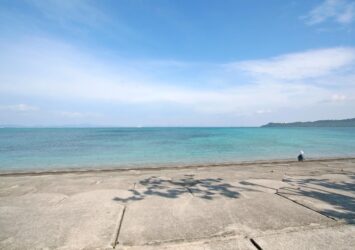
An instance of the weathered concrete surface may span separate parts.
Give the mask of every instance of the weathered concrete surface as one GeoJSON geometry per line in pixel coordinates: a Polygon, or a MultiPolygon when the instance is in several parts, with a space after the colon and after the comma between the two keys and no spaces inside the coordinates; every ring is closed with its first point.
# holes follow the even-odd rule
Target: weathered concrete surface
{"type": "Polygon", "coordinates": [[[287,187],[291,187],[291,185],[285,182],[280,180],[260,179],[246,179],[248,180],[239,181],[239,183],[235,183],[235,184],[244,188],[249,187],[249,189],[262,192],[274,194],[277,193],[278,189],[287,187]]]}
{"type": "Polygon", "coordinates": [[[262,237],[258,237],[254,239],[259,246],[265,250],[269,250],[302,249],[312,249],[335,250],[333,249],[342,250],[353,250],[355,245],[355,226],[342,225],[340,226],[330,227],[328,228],[316,229],[286,233],[282,233],[275,235],[271,235],[262,237]]]}
{"type": "Polygon", "coordinates": [[[296,205],[292,202],[284,198],[266,193],[254,193],[248,198],[227,198],[212,200],[197,198],[185,194],[177,199],[173,199],[158,197],[150,197],[138,203],[133,203],[127,208],[124,219],[119,239],[120,243],[127,245],[139,245],[148,244],[156,242],[166,242],[180,240],[189,240],[205,238],[222,235],[236,235],[251,236],[263,232],[267,232],[286,228],[312,225],[331,224],[333,221],[315,212],[296,205]]]}
{"type": "Polygon", "coordinates": [[[61,194],[47,193],[41,193],[29,194],[19,197],[3,197],[0,201],[0,223],[1,227],[0,240],[0,248],[5,249],[62,248],[81,249],[88,247],[93,248],[107,248],[113,240],[114,231],[118,219],[121,215],[123,206],[112,201],[112,196],[119,194],[119,192],[110,190],[100,190],[98,191],[86,192],[74,195],[70,197],[61,194]]]}
{"type": "Polygon", "coordinates": [[[0,249],[113,249],[112,245],[119,249],[253,249],[257,249],[251,242],[251,238],[264,249],[327,249],[339,249],[354,245],[353,241],[345,240],[355,238],[353,224],[355,209],[355,158],[341,160],[323,160],[319,161],[258,163],[222,166],[198,166],[182,169],[173,168],[156,170],[148,169],[121,171],[44,174],[0,175],[0,249]]]}
{"type": "Polygon", "coordinates": [[[118,250],[153,250],[157,249],[162,250],[218,250],[254,250],[256,249],[249,239],[237,237],[215,237],[211,239],[199,240],[191,242],[182,241],[184,242],[165,243],[157,245],[132,246],[118,246],[118,250]]]}
{"type": "Polygon", "coordinates": [[[327,175],[322,175],[314,177],[301,177],[297,176],[284,178],[284,182],[290,183],[290,187],[282,187],[278,190],[278,194],[289,199],[297,202],[332,218],[350,223],[355,223],[355,174],[350,174],[346,175],[342,174],[329,174],[327,175]]]}

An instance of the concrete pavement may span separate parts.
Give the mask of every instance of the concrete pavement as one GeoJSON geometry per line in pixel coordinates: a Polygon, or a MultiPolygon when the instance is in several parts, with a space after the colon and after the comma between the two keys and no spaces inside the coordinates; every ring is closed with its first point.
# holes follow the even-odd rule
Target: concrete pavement
{"type": "Polygon", "coordinates": [[[90,171],[78,173],[10,174],[0,176],[0,249],[184,249],[342,249],[353,249],[355,236],[355,159],[333,160],[302,162],[272,162],[230,165],[226,166],[196,166],[185,168],[149,169],[118,171],[90,171]]]}

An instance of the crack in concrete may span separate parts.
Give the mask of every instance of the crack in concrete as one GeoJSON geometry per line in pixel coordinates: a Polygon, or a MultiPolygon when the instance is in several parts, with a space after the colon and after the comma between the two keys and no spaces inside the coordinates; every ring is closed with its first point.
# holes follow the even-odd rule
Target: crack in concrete
{"type": "Polygon", "coordinates": [[[126,206],[124,206],[122,212],[122,213],[119,219],[115,228],[115,232],[111,245],[113,248],[114,250],[118,244],[119,244],[118,239],[122,224],[123,220],[125,214],[126,206]]]}
{"type": "Polygon", "coordinates": [[[57,206],[61,204],[63,201],[67,199],[67,197],[64,197],[58,201],[55,205],[57,206]]]}

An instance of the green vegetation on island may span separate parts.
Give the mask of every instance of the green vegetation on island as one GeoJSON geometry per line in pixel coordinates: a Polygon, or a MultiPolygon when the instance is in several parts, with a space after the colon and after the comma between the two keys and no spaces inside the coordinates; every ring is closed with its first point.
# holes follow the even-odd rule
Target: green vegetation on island
{"type": "Polygon", "coordinates": [[[269,123],[265,125],[261,126],[262,127],[355,127],[355,118],[350,118],[352,119],[334,120],[321,120],[309,122],[300,122],[282,123],[269,123]]]}

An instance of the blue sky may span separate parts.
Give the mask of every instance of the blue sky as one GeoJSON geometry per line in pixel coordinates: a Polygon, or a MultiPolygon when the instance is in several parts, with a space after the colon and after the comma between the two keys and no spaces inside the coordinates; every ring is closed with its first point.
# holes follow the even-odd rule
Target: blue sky
{"type": "Polygon", "coordinates": [[[0,124],[11,124],[33,126],[87,125],[98,126],[257,126],[271,121],[280,122],[325,119],[355,118],[355,0],[318,0],[288,1],[284,0],[192,1],[122,0],[118,1],[38,0],[0,0],[0,124]]]}

